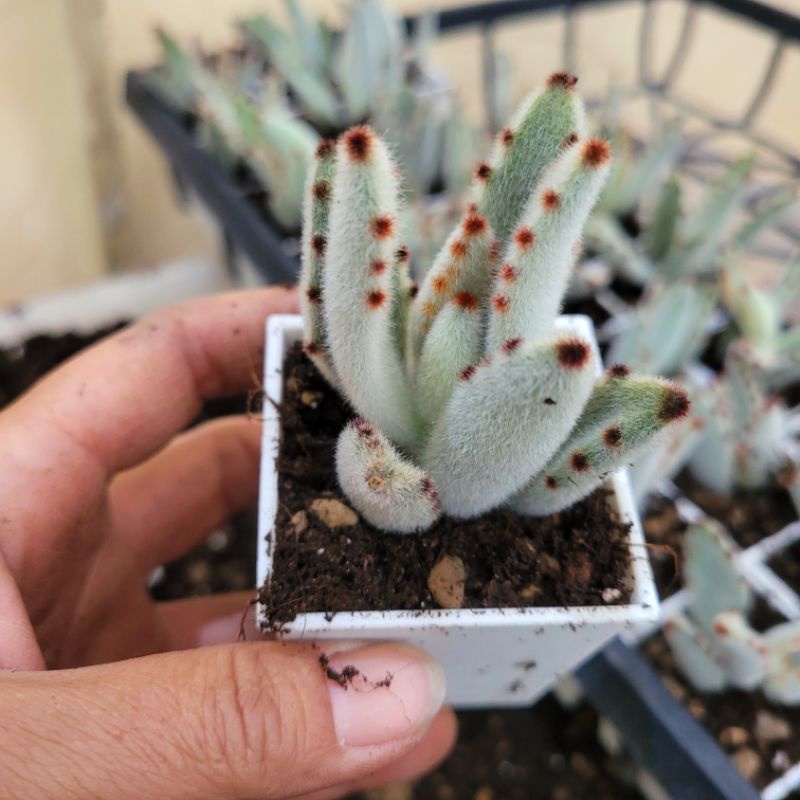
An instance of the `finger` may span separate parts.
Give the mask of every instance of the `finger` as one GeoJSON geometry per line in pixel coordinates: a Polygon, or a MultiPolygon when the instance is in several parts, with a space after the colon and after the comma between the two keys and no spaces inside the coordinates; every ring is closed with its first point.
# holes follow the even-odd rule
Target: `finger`
{"type": "Polygon", "coordinates": [[[0,507],[15,507],[15,523],[27,536],[3,538],[6,558],[13,573],[21,569],[31,541],[48,548],[55,537],[85,520],[86,509],[101,502],[108,477],[151,456],[197,415],[203,398],[241,392],[253,385],[253,376],[260,373],[264,320],[270,314],[295,310],[297,293],[280,287],[204,298],[157,312],[95,346],[63,365],[0,415],[0,442],[7,476],[0,487],[0,507]],[[49,503],[43,505],[40,498],[46,491],[49,503]]]}
{"type": "Polygon", "coordinates": [[[118,476],[111,486],[111,503],[115,535],[125,540],[127,545],[138,557],[145,571],[178,557],[205,538],[234,513],[254,505],[257,499],[261,426],[256,420],[243,417],[231,417],[207,423],[178,437],[161,452],[141,465],[118,476]]]}
{"type": "Polygon", "coordinates": [[[447,757],[456,741],[457,733],[457,721],[452,709],[442,709],[435,718],[421,740],[415,745],[411,751],[390,765],[366,776],[362,779],[326,789],[303,796],[302,800],[326,800],[348,796],[355,792],[361,792],[395,783],[414,780],[432,771],[447,757]]]}
{"type": "Polygon", "coordinates": [[[199,597],[159,603],[157,607],[162,624],[172,649],[188,649],[203,646],[236,643],[242,636],[247,642],[261,637],[255,625],[254,591],[248,591],[199,597]]]}
{"type": "Polygon", "coordinates": [[[308,647],[258,642],[158,655],[72,671],[8,674],[0,678],[0,751],[0,783],[9,797],[63,798],[100,796],[126,800],[157,796],[163,800],[230,800],[241,797],[265,799],[295,796],[354,781],[380,771],[412,750],[438,712],[444,693],[442,670],[421,652],[401,645],[379,644],[333,656],[328,669],[342,671],[348,664],[360,671],[344,687],[325,676],[318,661],[319,652],[308,647]],[[23,763],[40,765],[22,774],[14,766],[23,763]],[[386,686],[372,683],[369,675],[379,679],[392,675],[386,686]]]}

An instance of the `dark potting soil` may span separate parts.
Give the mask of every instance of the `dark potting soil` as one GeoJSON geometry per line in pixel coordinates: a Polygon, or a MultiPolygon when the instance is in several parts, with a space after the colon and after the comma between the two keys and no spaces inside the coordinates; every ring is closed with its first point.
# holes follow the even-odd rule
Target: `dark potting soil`
{"type": "Polygon", "coordinates": [[[717,693],[700,693],[695,691],[678,670],[666,640],[659,634],[647,641],[642,648],[643,655],[659,673],[670,691],[711,734],[731,757],[739,770],[760,789],[779,777],[789,768],[800,761],[800,736],[795,732],[800,731],[800,708],[785,707],[768,702],[760,690],[748,692],[733,690],[717,693]]]}
{"type": "Polygon", "coordinates": [[[705,512],[721,521],[739,544],[743,547],[747,547],[776,532],[797,519],[797,513],[787,491],[776,483],[765,488],[748,490],[736,488],[731,496],[718,494],[704,487],[695,480],[688,471],[684,471],[678,477],[675,482],[688,498],[702,508],[705,512]]]}
{"type": "Polygon", "coordinates": [[[271,621],[276,626],[293,619],[298,613],[320,611],[426,609],[438,607],[427,585],[431,568],[445,556],[461,558],[466,569],[464,607],[474,608],[603,605],[603,593],[611,589],[617,604],[629,599],[627,526],[610,510],[604,489],[569,510],[542,519],[524,518],[499,510],[470,521],[445,518],[421,535],[399,536],[382,533],[353,515],[337,485],[334,466],[335,441],[352,412],[322,378],[297,345],[289,352],[284,367],[284,401],[281,408],[282,435],[279,462],[279,510],[274,537],[274,567],[272,583],[262,593],[271,621]],[[343,524],[331,527],[312,509],[319,499],[333,500],[337,511],[352,514],[343,524]]]}
{"type": "MultiPolygon", "coordinates": [[[[512,711],[472,711],[459,713],[460,738],[452,755],[432,774],[415,785],[396,785],[387,791],[358,796],[363,800],[549,800],[633,800],[641,796],[618,777],[613,763],[598,744],[596,736],[597,715],[586,705],[567,712],[550,696],[532,708],[512,711]]],[[[239,515],[187,555],[167,564],[151,591],[155,599],[173,599],[253,587],[255,580],[256,525],[253,511],[239,515]]],[[[122,325],[84,336],[68,333],[61,336],[38,336],[14,350],[0,350],[0,408],[12,401],[43,374],[77,352],[122,325]]],[[[204,410],[205,418],[244,411],[248,401],[244,397],[210,403],[204,410]]]]}

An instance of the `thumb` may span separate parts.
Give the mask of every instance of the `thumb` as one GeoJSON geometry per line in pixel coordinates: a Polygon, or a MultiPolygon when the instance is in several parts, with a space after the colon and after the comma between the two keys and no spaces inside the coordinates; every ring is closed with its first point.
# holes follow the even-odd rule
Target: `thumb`
{"type": "Polygon", "coordinates": [[[352,782],[387,765],[407,753],[422,736],[444,699],[444,682],[441,668],[422,652],[403,645],[379,644],[333,653],[323,668],[320,650],[310,646],[260,642],[160,654],[107,665],[52,672],[0,674],[0,783],[7,798],[139,800],[145,796],[166,800],[223,800],[289,797],[352,782]]]}

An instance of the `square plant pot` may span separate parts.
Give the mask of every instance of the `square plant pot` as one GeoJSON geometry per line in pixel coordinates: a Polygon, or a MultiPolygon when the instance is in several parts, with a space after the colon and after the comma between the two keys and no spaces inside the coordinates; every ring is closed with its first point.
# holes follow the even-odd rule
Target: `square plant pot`
{"type": "MultiPolygon", "coordinates": [[[[391,640],[407,642],[426,650],[440,662],[446,671],[449,703],[460,708],[529,705],[549,689],[557,678],[580,664],[623,629],[658,619],[658,600],[637,513],[624,471],[609,477],[610,497],[621,519],[631,524],[629,536],[630,556],[628,580],[632,591],[628,604],[604,606],[431,610],[364,611],[338,612],[329,619],[323,612],[300,614],[286,626],[283,636],[287,640],[391,640]]],[[[261,465],[257,578],[259,587],[268,583],[272,572],[273,533],[278,505],[278,479],[276,466],[280,439],[280,406],[283,388],[282,367],[288,349],[303,336],[300,316],[276,315],[267,319],[264,386],[269,402],[265,404],[261,465]]],[[[596,345],[592,326],[587,317],[565,316],[558,319],[557,330],[573,332],[596,345]]],[[[268,628],[264,607],[258,606],[258,622],[262,629],[268,628]]]]}

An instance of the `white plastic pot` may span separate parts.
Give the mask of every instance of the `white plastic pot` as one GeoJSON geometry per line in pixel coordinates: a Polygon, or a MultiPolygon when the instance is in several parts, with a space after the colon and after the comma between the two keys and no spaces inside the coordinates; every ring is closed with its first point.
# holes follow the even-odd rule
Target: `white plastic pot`
{"type": "MultiPolygon", "coordinates": [[[[495,706],[523,706],[532,703],[550,688],[557,678],[573,669],[623,629],[658,619],[658,601],[636,510],[624,471],[609,478],[619,515],[631,523],[630,540],[631,554],[629,579],[632,587],[630,604],[613,606],[397,611],[366,611],[338,612],[328,621],[323,613],[300,614],[287,627],[285,638],[292,640],[358,639],[404,641],[425,649],[439,661],[446,671],[449,703],[460,708],[495,706]]],[[[259,587],[267,583],[272,572],[272,539],[278,502],[277,460],[280,432],[278,407],[282,399],[282,366],[288,348],[302,337],[302,324],[300,316],[276,315],[267,320],[264,388],[270,400],[265,407],[261,470],[257,578],[259,587]]],[[[595,343],[594,332],[587,317],[561,317],[557,322],[559,330],[570,330],[595,343]]],[[[263,608],[259,607],[258,620],[263,629],[267,625],[263,608]]]]}

